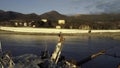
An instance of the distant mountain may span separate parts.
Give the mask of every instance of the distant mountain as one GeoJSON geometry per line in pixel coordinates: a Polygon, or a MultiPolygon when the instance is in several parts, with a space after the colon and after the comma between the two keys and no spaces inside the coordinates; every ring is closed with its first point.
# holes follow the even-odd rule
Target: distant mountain
{"type": "Polygon", "coordinates": [[[88,14],[90,15],[86,14],[87,15],[83,14],[78,14],[70,16],[65,15],[61,14],[60,13],[56,11],[52,11],[44,13],[45,14],[38,15],[34,13],[28,14],[24,14],[16,12],[10,11],[6,11],[0,10],[0,21],[4,21],[15,20],[19,20],[28,21],[37,20],[44,19],[42,18],[48,19],[52,21],[57,21],[59,19],[64,19],[68,22],[74,23],[72,22],[79,23],[83,22],[81,23],[88,22],[103,21],[120,21],[120,14],[88,14]]]}
{"type": "Polygon", "coordinates": [[[47,12],[39,16],[42,18],[46,18],[52,20],[65,19],[68,17],[66,16],[61,14],[56,11],[49,11],[51,12],[47,12]]]}
{"type": "Polygon", "coordinates": [[[16,12],[10,11],[6,11],[0,10],[0,21],[4,21],[15,20],[35,20],[39,18],[39,16],[33,13],[31,14],[24,14],[16,12]]]}
{"type": "Polygon", "coordinates": [[[4,13],[6,11],[0,10],[0,13],[4,13]]]}
{"type": "Polygon", "coordinates": [[[66,22],[64,26],[65,28],[69,28],[69,26],[73,26],[73,28],[80,28],[78,27],[82,24],[89,25],[94,29],[118,29],[116,28],[120,29],[120,14],[111,14],[113,13],[109,14],[103,14],[105,13],[101,14],[78,14],[69,16],[61,14],[60,13],[56,11],[52,11],[44,13],[45,14],[38,15],[34,13],[28,14],[24,14],[16,12],[10,11],[6,11],[0,10],[0,24],[5,25],[7,24],[10,25],[10,23],[6,21],[15,20],[30,21],[36,21],[40,20],[39,21],[44,18],[45,19],[47,19],[52,22],[48,24],[50,25],[51,24],[53,26],[59,25],[57,24],[57,20],[62,19],[66,20],[66,22]]]}
{"type": "Polygon", "coordinates": [[[44,13],[45,14],[38,15],[34,13],[28,14],[24,14],[16,12],[10,11],[6,11],[0,10],[0,21],[4,21],[15,20],[40,20],[42,18],[53,20],[64,19],[68,18],[67,17],[67,16],[61,14],[56,11],[52,11],[44,13]]]}

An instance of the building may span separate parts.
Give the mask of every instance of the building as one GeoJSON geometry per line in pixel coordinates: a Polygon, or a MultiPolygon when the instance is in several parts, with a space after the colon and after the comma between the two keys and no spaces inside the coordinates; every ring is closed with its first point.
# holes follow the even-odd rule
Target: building
{"type": "Polygon", "coordinates": [[[24,21],[24,24],[23,24],[25,27],[28,26],[26,21],[25,23],[24,21]]]}
{"type": "Polygon", "coordinates": [[[58,25],[61,27],[59,28],[64,28],[65,24],[65,20],[58,20],[58,25]]]}
{"type": "Polygon", "coordinates": [[[57,25],[56,28],[57,29],[61,29],[61,26],[57,25]]]}
{"type": "Polygon", "coordinates": [[[48,21],[47,19],[41,19],[41,21],[45,22],[49,22],[48,21]]]}
{"type": "Polygon", "coordinates": [[[91,29],[89,25],[81,25],[80,24],[79,29],[87,30],[90,30],[91,29]]]}
{"type": "Polygon", "coordinates": [[[58,24],[60,25],[64,25],[65,24],[65,20],[58,20],[58,24]]]}

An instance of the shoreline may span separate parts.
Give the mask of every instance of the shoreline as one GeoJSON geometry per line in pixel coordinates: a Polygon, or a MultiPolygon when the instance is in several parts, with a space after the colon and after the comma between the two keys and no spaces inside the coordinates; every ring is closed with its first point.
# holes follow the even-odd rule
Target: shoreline
{"type": "MultiPolygon", "coordinates": [[[[120,32],[105,32],[101,33],[71,33],[73,34],[67,33],[61,33],[65,36],[85,36],[98,37],[104,37],[102,38],[108,37],[116,40],[120,40],[120,32]]],[[[4,34],[9,35],[7,34],[12,35],[40,35],[44,36],[48,35],[52,36],[56,36],[60,33],[34,33],[20,32],[16,32],[8,31],[0,30],[0,34],[4,34]]]]}
{"type": "Polygon", "coordinates": [[[90,30],[86,30],[74,29],[57,29],[49,28],[51,29],[43,28],[37,28],[23,27],[0,27],[0,34],[8,34],[23,35],[40,35],[44,36],[48,35],[53,36],[58,35],[61,31],[63,35],[66,36],[84,36],[99,37],[104,37],[102,38],[106,37],[109,37],[115,39],[120,40],[120,30],[91,30],[90,34],[89,31],[90,30]]]}
{"type": "Polygon", "coordinates": [[[75,34],[88,33],[109,33],[120,32],[119,28],[118,30],[88,30],[74,29],[63,29],[49,28],[39,28],[25,27],[6,27],[0,26],[0,30],[9,32],[13,32],[24,33],[34,33],[38,34],[36,33],[50,34],[57,34],[61,32],[65,34],[75,34]]]}

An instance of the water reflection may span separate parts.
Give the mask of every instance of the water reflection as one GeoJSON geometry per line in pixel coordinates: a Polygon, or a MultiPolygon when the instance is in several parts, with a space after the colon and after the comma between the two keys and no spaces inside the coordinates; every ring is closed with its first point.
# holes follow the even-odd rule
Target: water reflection
{"type": "MultiPolygon", "coordinates": [[[[110,55],[113,55],[120,56],[120,43],[117,41],[110,38],[102,38],[86,36],[65,36],[65,40],[64,45],[62,52],[62,55],[66,56],[67,59],[70,59],[81,60],[88,56],[97,52],[104,49],[108,49],[107,52],[107,54],[100,56],[93,60],[92,60],[89,62],[83,65],[82,68],[116,68],[116,67],[120,62],[120,58],[118,58],[111,56],[110,55]],[[109,55],[107,55],[108,53],[109,55]],[[115,48],[112,48],[113,47],[115,48]]],[[[31,54],[31,53],[33,54],[40,55],[41,50],[45,50],[44,49],[46,45],[51,54],[52,53],[54,49],[57,42],[58,37],[56,36],[47,36],[31,35],[0,35],[0,39],[2,42],[3,51],[9,50],[10,51],[11,51],[13,56],[18,56],[24,54],[29,54],[27,53],[31,54]]]]}

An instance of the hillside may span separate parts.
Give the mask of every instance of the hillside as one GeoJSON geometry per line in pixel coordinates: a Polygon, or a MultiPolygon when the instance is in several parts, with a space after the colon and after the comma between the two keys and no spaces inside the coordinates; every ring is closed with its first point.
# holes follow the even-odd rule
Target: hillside
{"type": "Polygon", "coordinates": [[[54,11],[50,11],[40,15],[38,15],[34,13],[28,14],[24,14],[16,12],[10,11],[6,11],[0,10],[0,24],[3,24],[3,26],[6,21],[9,22],[11,20],[15,20],[30,21],[39,21],[39,20],[44,18],[50,20],[52,23],[53,21],[55,26],[56,24],[54,23],[57,23],[57,20],[62,19],[64,19],[66,22],[65,26],[63,27],[68,28],[71,26],[73,26],[73,28],[79,28],[80,25],[88,25],[92,28],[97,29],[110,29],[108,28],[114,29],[112,28],[117,29],[119,29],[120,27],[120,14],[78,14],[70,16],[65,15],[58,13],[60,12],[54,11]]]}
{"type": "Polygon", "coordinates": [[[120,19],[120,14],[90,14],[92,15],[88,14],[90,15],[86,14],[88,15],[82,14],[80,14],[69,16],[58,13],[60,12],[54,11],[50,11],[40,15],[38,15],[34,13],[28,14],[24,14],[12,11],[6,11],[0,10],[0,21],[6,21],[7,19],[7,21],[16,19],[21,20],[38,20],[42,18],[44,18],[52,20],[64,19],[70,21],[68,20],[72,20],[71,19],[75,21],[74,19],[77,19],[87,21],[97,21],[95,20],[100,21],[119,21],[120,19]]]}
{"type": "Polygon", "coordinates": [[[47,12],[39,16],[42,18],[46,18],[52,20],[65,19],[68,17],[66,16],[61,14],[56,11],[49,11],[51,12],[47,12]]]}
{"type": "Polygon", "coordinates": [[[24,14],[16,12],[10,11],[0,11],[0,21],[4,21],[15,20],[27,20],[34,19],[32,20],[37,19],[40,17],[38,15],[34,14],[24,14]]]}
{"type": "Polygon", "coordinates": [[[5,21],[14,20],[18,19],[16,20],[38,20],[42,18],[43,18],[47,19],[45,18],[52,20],[65,19],[67,16],[61,14],[56,11],[52,11],[44,13],[45,14],[38,15],[34,13],[28,14],[24,14],[16,12],[10,11],[6,11],[0,10],[0,21],[5,21]]]}

